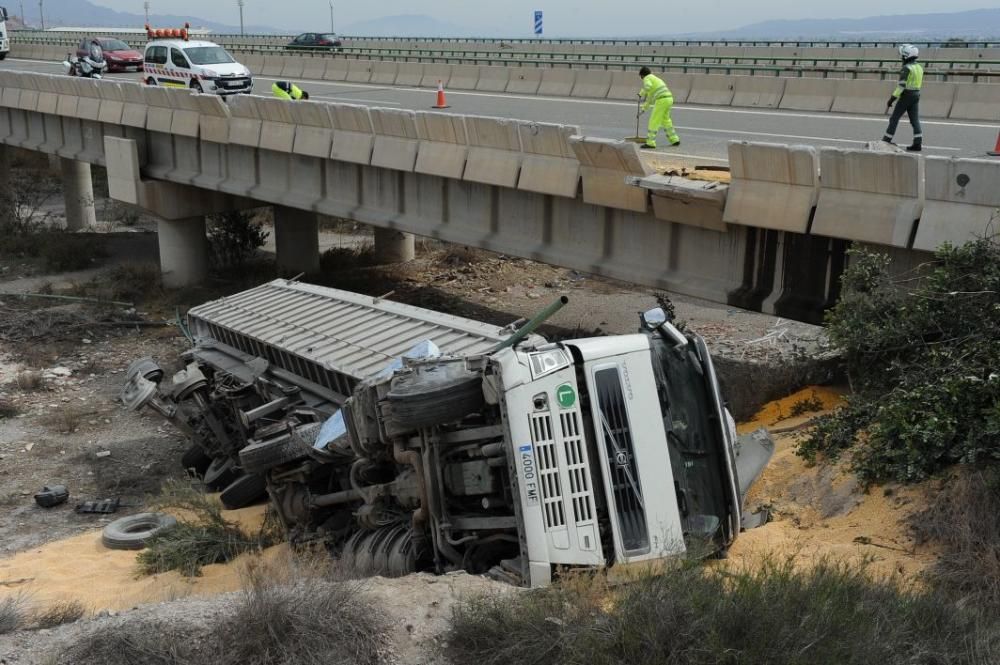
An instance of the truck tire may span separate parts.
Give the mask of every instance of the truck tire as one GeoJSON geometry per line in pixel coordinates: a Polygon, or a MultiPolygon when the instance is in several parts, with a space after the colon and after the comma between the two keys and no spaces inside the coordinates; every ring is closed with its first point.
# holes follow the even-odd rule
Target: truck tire
{"type": "Polygon", "coordinates": [[[229,510],[235,510],[251,505],[266,495],[266,482],[264,476],[256,474],[245,474],[234,481],[221,492],[220,499],[224,507],[229,510]]]}
{"type": "Polygon", "coordinates": [[[8,54],[7,52],[0,52],[0,61],[5,60],[8,54]]]}
{"type": "Polygon", "coordinates": [[[150,538],[176,526],[176,518],[162,513],[140,513],[115,520],[105,527],[102,533],[102,543],[106,548],[116,550],[136,550],[144,548],[150,538]]]}
{"type": "Polygon", "coordinates": [[[245,472],[252,474],[261,474],[272,468],[287,464],[307,457],[298,441],[291,437],[260,441],[245,447],[239,453],[240,463],[245,472]]]}
{"type": "Polygon", "coordinates": [[[226,458],[215,458],[206,470],[203,477],[203,482],[208,489],[215,491],[219,491],[227,486],[237,478],[237,472],[233,460],[226,458]]]}
{"type": "Polygon", "coordinates": [[[198,444],[192,444],[184,454],[181,459],[182,468],[186,470],[193,469],[198,477],[203,477],[206,471],[211,464],[212,460],[198,444]]]}
{"type": "Polygon", "coordinates": [[[482,387],[482,377],[477,373],[469,371],[459,362],[433,368],[429,371],[420,371],[395,378],[387,397],[391,407],[390,419],[393,425],[400,430],[418,429],[440,425],[456,421],[481,409],[485,402],[482,387]]]}

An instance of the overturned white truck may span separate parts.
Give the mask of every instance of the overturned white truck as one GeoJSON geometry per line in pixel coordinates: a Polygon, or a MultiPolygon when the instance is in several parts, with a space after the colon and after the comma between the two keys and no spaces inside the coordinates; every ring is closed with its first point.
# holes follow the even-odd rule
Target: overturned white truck
{"type": "Polygon", "coordinates": [[[771,455],[774,446],[764,432],[737,438],[703,339],[679,331],[659,308],[640,316],[640,334],[549,342],[533,333],[538,324],[567,301],[563,298],[532,321],[503,328],[328,288],[280,280],[190,310],[187,319],[193,348],[184,355],[185,368],[169,379],[151,358],[132,363],[122,397],[131,408],[153,407],[192,440],[183,462],[234,508],[267,496],[293,543],[320,542],[361,571],[397,576],[418,570],[484,572],[518,585],[545,586],[559,568],[590,567],[654,560],[690,552],[723,554],[750,520],[743,516],[743,498],[771,455]]]}

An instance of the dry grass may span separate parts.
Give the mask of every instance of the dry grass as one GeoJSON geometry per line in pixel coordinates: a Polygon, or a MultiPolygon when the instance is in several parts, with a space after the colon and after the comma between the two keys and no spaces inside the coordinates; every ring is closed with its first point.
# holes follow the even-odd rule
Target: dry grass
{"type": "Polygon", "coordinates": [[[23,595],[17,594],[0,599],[0,635],[2,635],[13,632],[23,627],[25,623],[27,615],[27,604],[26,599],[23,595]]]}
{"type": "Polygon", "coordinates": [[[15,379],[14,384],[19,392],[37,392],[45,389],[46,385],[44,377],[40,372],[31,370],[26,370],[18,373],[15,379]]]}
{"type": "Polygon", "coordinates": [[[165,621],[156,622],[140,620],[133,620],[89,632],[68,648],[57,654],[53,654],[49,663],[55,665],[194,665],[190,652],[191,634],[176,627],[165,621]]]}
{"type": "Polygon", "coordinates": [[[62,434],[70,434],[76,432],[81,425],[85,417],[92,412],[66,405],[54,410],[47,415],[46,424],[52,431],[62,434]]]}
{"type": "Polygon", "coordinates": [[[19,408],[11,402],[1,399],[0,400],[0,419],[11,418],[18,416],[21,412],[19,408]]]}
{"type": "Polygon", "coordinates": [[[86,613],[86,608],[81,602],[74,600],[66,600],[50,606],[43,610],[37,611],[32,615],[32,622],[35,628],[42,629],[49,629],[75,622],[83,618],[86,613]]]}

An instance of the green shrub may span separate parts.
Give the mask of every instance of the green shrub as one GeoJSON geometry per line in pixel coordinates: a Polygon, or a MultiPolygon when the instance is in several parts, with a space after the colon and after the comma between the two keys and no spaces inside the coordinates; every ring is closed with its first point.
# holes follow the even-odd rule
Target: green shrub
{"type": "Polygon", "coordinates": [[[765,561],[745,570],[706,569],[684,564],[657,576],[646,576],[601,595],[579,584],[557,585],[549,589],[482,597],[463,602],[455,612],[449,643],[453,662],[498,665],[510,663],[548,663],[560,665],[872,665],[988,663],[1000,656],[1000,639],[995,618],[949,604],[932,594],[904,589],[894,582],[874,580],[863,568],[823,562],[809,571],[797,572],[792,561],[765,561]]]}
{"type": "Polygon", "coordinates": [[[827,316],[829,337],[844,354],[854,393],[844,409],[823,419],[819,427],[799,446],[799,453],[812,462],[821,457],[835,457],[850,447],[853,467],[865,483],[891,478],[904,481],[920,480],[955,463],[977,464],[1000,461],[1000,318],[1000,246],[995,239],[981,239],[960,247],[943,246],[919,274],[892,278],[887,257],[862,250],[852,252],[852,265],[844,272],[842,298],[827,316]]]}
{"type": "Polygon", "coordinates": [[[266,243],[269,234],[251,214],[241,211],[233,211],[210,216],[208,234],[211,265],[217,270],[228,270],[240,268],[256,254],[257,250],[266,243]]]}

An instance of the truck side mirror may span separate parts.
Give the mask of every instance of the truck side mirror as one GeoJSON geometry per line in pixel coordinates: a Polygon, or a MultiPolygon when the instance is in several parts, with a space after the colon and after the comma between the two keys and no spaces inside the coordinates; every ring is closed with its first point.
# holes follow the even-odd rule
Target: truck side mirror
{"type": "Polygon", "coordinates": [[[667,322],[668,318],[666,313],[663,309],[658,307],[647,311],[641,314],[642,323],[648,330],[656,330],[667,322]]]}

